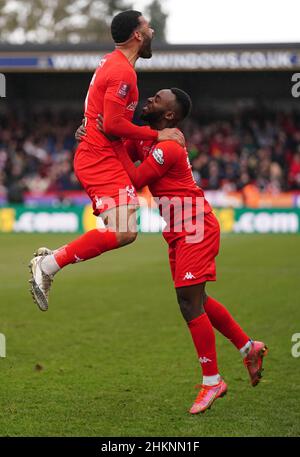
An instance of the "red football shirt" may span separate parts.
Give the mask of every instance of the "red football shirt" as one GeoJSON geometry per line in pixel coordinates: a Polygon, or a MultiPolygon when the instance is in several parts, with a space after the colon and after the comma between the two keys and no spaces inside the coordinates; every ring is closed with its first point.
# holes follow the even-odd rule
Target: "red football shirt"
{"type": "Polygon", "coordinates": [[[188,156],[187,150],[173,141],[165,141],[160,143],[145,141],[140,141],[136,142],[127,140],[124,145],[116,144],[116,149],[119,154],[119,158],[136,188],[140,188],[146,185],[159,204],[159,209],[161,214],[167,223],[167,227],[164,231],[164,236],[168,242],[179,236],[186,233],[183,222],[189,220],[194,220],[200,213],[207,214],[212,211],[211,207],[205,198],[203,191],[196,183],[193,176],[188,156]],[[137,167],[132,163],[138,159],[143,163],[137,167]]]}
{"type": "Polygon", "coordinates": [[[85,100],[85,120],[86,134],[82,140],[97,146],[111,147],[111,143],[97,128],[96,122],[98,114],[102,114],[104,118],[104,130],[108,134],[126,138],[141,139],[156,139],[158,132],[147,127],[142,127],[136,126],[131,122],[137,105],[139,95],[137,85],[137,76],[134,68],[128,60],[120,50],[116,50],[111,53],[104,56],[101,60],[92,78],[85,100]]]}

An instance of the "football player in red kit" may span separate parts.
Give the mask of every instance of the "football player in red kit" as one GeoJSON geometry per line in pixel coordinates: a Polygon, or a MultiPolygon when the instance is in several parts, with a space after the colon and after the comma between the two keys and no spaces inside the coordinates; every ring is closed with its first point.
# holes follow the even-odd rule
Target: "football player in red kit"
{"type": "Polygon", "coordinates": [[[137,235],[135,223],[124,228],[124,221],[132,220],[137,204],[137,198],[133,184],[113,148],[110,136],[114,135],[124,138],[157,141],[174,140],[184,144],[183,135],[175,128],[159,130],[137,126],[131,122],[138,100],[137,78],[134,66],[138,58],[148,58],[152,56],[151,45],[153,31],[147,21],[139,11],[128,10],[115,16],[111,25],[111,34],[116,46],[115,50],[102,58],[93,76],[86,96],[84,117],[85,121],[86,135],[79,145],[74,158],[74,169],[77,177],[92,201],[95,215],[101,215],[105,221],[107,228],[91,230],[72,242],[58,249],[49,256],[45,256],[43,250],[38,250],[38,255],[32,259],[29,266],[31,271],[31,292],[34,300],[42,311],[48,310],[48,297],[54,274],[67,265],[92,258],[102,253],[125,245],[134,241],[137,235]],[[99,114],[103,115],[105,120],[102,133],[97,128],[96,121],[99,114]],[[122,224],[122,230],[118,229],[122,224]]]}
{"type": "MultiPolygon", "coordinates": [[[[219,224],[201,190],[194,181],[186,149],[173,141],[160,142],[156,141],[136,141],[128,140],[125,142],[115,141],[114,146],[133,184],[138,188],[148,185],[153,196],[157,201],[161,213],[167,223],[163,235],[169,246],[169,257],[171,270],[178,301],[181,311],[190,331],[198,356],[203,375],[202,387],[190,411],[191,415],[203,412],[218,398],[226,394],[228,387],[219,374],[213,326],[232,342],[242,355],[253,386],[257,385],[261,378],[263,357],[268,349],[263,342],[253,341],[238,324],[224,306],[205,292],[206,281],[216,281],[215,258],[219,252],[220,232],[219,224]],[[139,160],[143,163],[137,168],[133,162],[139,160]],[[169,211],[171,205],[174,211],[169,211]],[[202,204],[197,204],[198,199],[202,204]]],[[[155,96],[150,98],[143,109],[141,118],[153,128],[158,130],[168,127],[174,127],[187,116],[191,108],[190,97],[180,89],[174,88],[159,91],[155,96]]],[[[77,138],[85,134],[85,130],[81,128],[77,134],[77,138]]],[[[102,128],[100,118],[99,128],[102,128]]]]}

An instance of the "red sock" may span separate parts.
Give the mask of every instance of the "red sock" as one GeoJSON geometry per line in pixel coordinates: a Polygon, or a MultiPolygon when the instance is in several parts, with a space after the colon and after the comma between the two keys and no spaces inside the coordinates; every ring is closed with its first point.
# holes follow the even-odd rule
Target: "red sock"
{"type": "Polygon", "coordinates": [[[227,338],[235,345],[237,349],[241,349],[250,339],[250,338],[242,329],[223,305],[211,297],[207,297],[207,299],[204,304],[204,308],[208,316],[210,321],[215,329],[216,329],[227,338]]]}
{"type": "Polygon", "coordinates": [[[218,374],[217,360],[216,351],[215,340],[215,336],[213,328],[207,314],[204,313],[199,316],[188,323],[189,329],[191,333],[193,340],[203,372],[203,376],[213,376],[218,374]]]}
{"type": "Polygon", "coordinates": [[[92,258],[98,256],[104,252],[110,250],[117,248],[118,244],[115,232],[110,231],[106,229],[93,229],[84,234],[55,252],[54,257],[60,268],[72,263],[74,263],[92,258]]]}

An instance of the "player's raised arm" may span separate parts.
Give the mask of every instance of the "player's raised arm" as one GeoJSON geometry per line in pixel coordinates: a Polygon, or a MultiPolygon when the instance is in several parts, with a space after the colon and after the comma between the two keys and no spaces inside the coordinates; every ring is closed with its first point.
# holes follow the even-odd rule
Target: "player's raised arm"
{"type": "MultiPolygon", "coordinates": [[[[133,162],[136,162],[140,160],[140,158],[138,154],[137,146],[137,142],[135,140],[129,139],[124,139],[123,142],[125,148],[130,158],[133,162]]],[[[104,134],[103,123],[103,115],[99,114],[96,121],[96,124],[99,131],[104,134]]],[[[112,141],[120,141],[119,137],[110,136],[109,139],[112,141]]]]}
{"type": "Polygon", "coordinates": [[[115,68],[108,78],[106,91],[104,96],[103,115],[103,130],[105,135],[113,136],[127,139],[140,140],[155,140],[160,141],[173,140],[184,146],[184,139],[180,132],[174,128],[163,129],[162,131],[155,130],[148,126],[138,126],[134,124],[127,118],[128,114],[128,109],[132,87],[136,87],[136,74],[125,68],[121,74],[115,68]]]}
{"type": "Polygon", "coordinates": [[[125,107],[117,103],[107,99],[104,99],[104,124],[103,122],[104,133],[107,135],[112,135],[118,137],[133,139],[149,140],[153,139],[154,141],[158,136],[158,132],[146,126],[140,127],[135,125],[130,121],[125,118],[125,107]]]}
{"type": "Polygon", "coordinates": [[[104,114],[103,129],[105,134],[124,138],[140,140],[151,140],[163,141],[172,140],[177,142],[184,147],[184,138],[181,132],[174,128],[167,128],[160,131],[154,130],[147,126],[137,126],[125,118],[125,107],[119,103],[115,102],[110,99],[105,97],[104,100],[104,114]]]}
{"type": "Polygon", "coordinates": [[[119,158],[128,174],[135,187],[139,189],[156,181],[166,174],[168,170],[172,167],[182,152],[182,147],[173,141],[167,141],[163,143],[158,143],[141,165],[136,167],[130,158],[122,142],[114,143],[114,150],[118,153],[119,158]]]}

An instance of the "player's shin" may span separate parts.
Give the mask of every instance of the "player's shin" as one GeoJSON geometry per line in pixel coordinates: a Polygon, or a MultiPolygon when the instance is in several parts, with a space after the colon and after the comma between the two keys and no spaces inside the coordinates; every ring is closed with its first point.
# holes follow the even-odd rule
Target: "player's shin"
{"type": "Polygon", "coordinates": [[[115,232],[107,229],[94,229],[84,234],[70,243],[57,250],[52,254],[47,256],[43,259],[42,268],[46,274],[54,274],[62,268],[67,265],[94,258],[107,251],[115,249],[120,246],[115,232]]]}
{"type": "Polygon", "coordinates": [[[203,375],[203,385],[217,385],[220,381],[220,376],[218,371],[216,349],[215,336],[213,328],[209,319],[206,313],[204,313],[187,323],[197,352],[203,375]]]}

